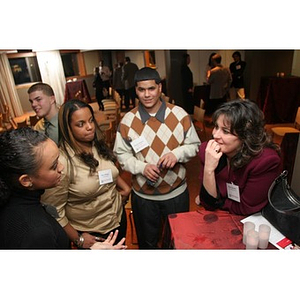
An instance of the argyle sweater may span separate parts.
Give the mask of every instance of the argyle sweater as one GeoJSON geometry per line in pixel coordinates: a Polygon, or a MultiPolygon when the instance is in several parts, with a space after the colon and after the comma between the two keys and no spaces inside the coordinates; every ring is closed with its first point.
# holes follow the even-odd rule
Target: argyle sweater
{"type": "Polygon", "coordinates": [[[186,184],[186,170],[184,164],[197,154],[200,143],[198,136],[190,117],[181,107],[162,101],[162,104],[155,116],[150,116],[141,104],[126,114],[122,119],[119,125],[114,149],[122,168],[132,174],[132,184],[133,190],[147,199],[158,200],[165,200],[177,195],[184,191],[184,189],[179,193],[180,187],[186,184]],[[147,185],[146,179],[143,175],[144,169],[147,164],[156,164],[161,156],[171,151],[176,156],[178,163],[171,169],[163,169],[158,180],[154,186],[147,185]],[[142,136],[145,138],[148,144],[145,148],[136,153],[130,143],[142,136]]]}

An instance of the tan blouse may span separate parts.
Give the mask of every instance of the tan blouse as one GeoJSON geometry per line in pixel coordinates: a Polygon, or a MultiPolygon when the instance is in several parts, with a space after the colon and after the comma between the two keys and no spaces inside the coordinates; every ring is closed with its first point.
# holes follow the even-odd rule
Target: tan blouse
{"type": "Polygon", "coordinates": [[[62,227],[66,226],[68,222],[78,231],[89,232],[97,232],[104,234],[119,226],[122,213],[122,201],[120,193],[116,190],[116,183],[119,172],[115,165],[111,161],[105,160],[99,156],[95,148],[93,148],[93,152],[94,156],[99,162],[96,173],[90,174],[90,168],[81,161],[75,154],[73,150],[69,147],[69,152],[73,160],[75,184],[70,182],[70,166],[63,151],[60,151],[60,161],[64,166],[62,179],[59,185],[51,189],[46,190],[41,200],[42,202],[54,205],[57,209],[59,216],[58,221],[62,227]],[[100,185],[99,172],[111,169],[112,182],[100,185]]]}

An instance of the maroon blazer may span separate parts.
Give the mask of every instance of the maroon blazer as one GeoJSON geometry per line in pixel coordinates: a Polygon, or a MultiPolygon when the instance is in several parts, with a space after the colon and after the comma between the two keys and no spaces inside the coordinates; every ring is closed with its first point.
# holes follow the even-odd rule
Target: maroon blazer
{"type": "Polygon", "coordinates": [[[233,171],[227,167],[227,161],[225,153],[220,159],[219,164],[215,171],[217,187],[219,194],[217,199],[208,194],[204,187],[202,186],[203,180],[203,173],[205,157],[205,150],[208,142],[204,142],[200,146],[198,154],[200,158],[200,200],[202,205],[209,210],[213,210],[218,208],[229,211],[231,213],[239,215],[250,215],[260,211],[268,202],[268,191],[270,186],[274,180],[281,172],[281,160],[276,151],[270,148],[265,148],[261,154],[251,160],[247,165],[240,169],[233,171]],[[232,183],[238,186],[240,195],[240,202],[235,201],[228,198],[226,183],[232,183]]]}

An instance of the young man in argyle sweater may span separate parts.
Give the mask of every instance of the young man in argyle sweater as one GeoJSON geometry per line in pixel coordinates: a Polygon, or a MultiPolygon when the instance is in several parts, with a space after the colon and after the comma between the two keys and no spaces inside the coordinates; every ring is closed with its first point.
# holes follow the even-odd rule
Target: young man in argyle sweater
{"type": "Polygon", "coordinates": [[[161,226],[169,214],[189,211],[189,194],[186,181],[186,169],[184,164],[197,154],[200,141],[189,115],[185,110],[178,106],[164,102],[161,98],[162,86],[160,76],[156,70],[146,67],[137,71],[135,75],[135,83],[136,93],[140,104],[127,113],[122,119],[119,126],[114,147],[114,151],[123,169],[132,174],[132,203],[133,215],[140,249],[153,249],[158,248],[159,235],[161,231],[161,226]]]}

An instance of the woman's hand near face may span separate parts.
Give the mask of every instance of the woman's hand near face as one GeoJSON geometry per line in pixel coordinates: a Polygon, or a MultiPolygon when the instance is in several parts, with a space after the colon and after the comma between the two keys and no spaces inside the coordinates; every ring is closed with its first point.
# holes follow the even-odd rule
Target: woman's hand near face
{"type": "Polygon", "coordinates": [[[217,196],[217,192],[215,174],[214,172],[218,165],[220,159],[222,155],[222,152],[220,152],[220,148],[219,144],[212,139],[208,143],[205,152],[205,160],[204,167],[203,180],[203,184],[207,192],[212,196],[216,198],[217,196]]]}
{"type": "Polygon", "coordinates": [[[209,139],[205,152],[205,162],[204,169],[209,172],[213,172],[217,167],[220,159],[222,155],[222,152],[220,151],[220,147],[218,143],[213,140],[215,139],[211,139],[210,141],[209,139]]]}

